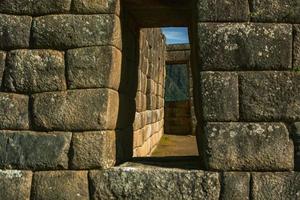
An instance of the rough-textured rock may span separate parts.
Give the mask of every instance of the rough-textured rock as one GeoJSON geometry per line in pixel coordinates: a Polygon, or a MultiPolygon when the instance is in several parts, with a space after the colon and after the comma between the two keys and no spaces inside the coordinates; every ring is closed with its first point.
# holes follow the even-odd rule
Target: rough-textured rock
{"type": "Polygon", "coordinates": [[[0,199],[7,200],[28,200],[30,199],[30,195],[32,176],[32,172],[27,171],[9,170],[0,170],[0,199]]]}
{"type": "Polygon", "coordinates": [[[89,177],[91,181],[91,199],[122,199],[127,200],[150,199],[156,200],[163,199],[187,199],[210,200],[215,200],[219,199],[220,189],[219,177],[218,173],[212,173],[194,170],[188,171],[175,169],[151,168],[120,167],[101,171],[91,171],[89,177]]]}
{"type": "Polygon", "coordinates": [[[300,23],[300,1],[298,0],[284,0],[286,1],[278,0],[251,0],[250,2],[252,14],[251,15],[252,20],[258,22],[285,22],[296,23],[300,23]]]}
{"type": "Polygon", "coordinates": [[[294,63],[293,61],[294,67],[293,65],[294,70],[300,72],[300,25],[294,25],[294,43],[293,47],[294,51],[293,53],[294,57],[294,63]]]}
{"type": "Polygon", "coordinates": [[[240,78],[240,111],[241,109],[240,117],[245,121],[295,121],[300,120],[300,73],[294,72],[242,72],[239,74],[240,78]]]}
{"type": "Polygon", "coordinates": [[[0,93],[0,129],[29,129],[29,97],[24,95],[13,94],[5,93],[0,93]]]}
{"type": "Polygon", "coordinates": [[[275,199],[282,200],[299,200],[300,198],[300,173],[298,172],[286,172],[268,173],[264,172],[266,173],[252,173],[253,184],[252,189],[252,199],[255,200],[271,200],[275,199]]]}
{"type": "Polygon", "coordinates": [[[238,81],[238,77],[237,73],[231,72],[202,72],[200,76],[201,84],[201,89],[202,109],[201,107],[202,112],[202,116],[205,121],[237,121],[239,118],[239,96],[238,81]]]}
{"type": "Polygon", "coordinates": [[[48,130],[69,130],[78,131],[110,130],[115,129],[118,115],[119,101],[118,93],[116,91],[108,89],[90,89],[86,90],[71,90],[63,92],[53,92],[37,94],[33,95],[33,121],[36,126],[48,130]]]}
{"type": "Polygon", "coordinates": [[[6,53],[2,51],[0,51],[0,88],[2,84],[3,73],[5,68],[5,65],[6,53]]]}
{"type": "Polygon", "coordinates": [[[296,170],[300,171],[300,122],[298,122],[294,124],[294,133],[293,133],[295,149],[295,170],[296,170]]]}
{"type": "Polygon", "coordinates": [[[60,14],[65,13],[69,11],[71,6],[71,0],[56,0],[54,1],[44,0],[2,0],[0,2],[0,12],[3,13],[13,14],[30,15],[41,15],[45,14],[62,13],[60,14]]]}
{"type": "Polygon", "coordinates": [[[223,176],[223,188],[222,192],[221,197],[222,200],[249,200],[250,190],[250,173],[242,172],[225,172],[223,176]]]}
{"type": "Polygon", "coordinates": [[[237,22],[248,21],[250,20],[250,15],[249,4],[247,0],[222,0],[218,1],[204,0],[197,0],[198,21],[209,22],[221,22],[228,21],[232,22],[237,21],[237,22]]]}
{"type": "Polygon", "coordinates": [[[104,15],[51,15],[39,17],[34,19],[32,31],[33,46],[37,48],[44,48],[67,49],[82,47],[100,45],[98,46],[107,45],[112,45],[121,48],[121,43],[120,39],[121,35],[120,30],[120,25],[119,18],[114,15],[102,14],[104,15]]]}
{"type": "Polygon", "coordinates": [[[292,66],[292,25],[282,24],[265,24],[243,23],[200,23],[198,26],[198,41],[199,53],[198,51],[199,63],[203,70],[230,70],[241,69],[252,70],[256,69],[260,70],[265,69],[290,69],[292,66]]]}
{"type": "Polygon", "coordinates": [[[36,170],[47,169],[59,169],[64,168],[65,170],[68,166],[68,153],[71,140],[71,133],[63,133],[59,132],[47,133],[38,132],[20,131],[0,131],[0,139],[1,143],[0,150],[0,167],[11,168],[9,167],[20,169],[32,169],[36,170]]]}
{"type": "Polygon", "coordinates": [[[120,0],[74,0],[73,3],[73,7],[72,11],[76,13],[89,13],[87,14],[96,13],[114,13],[119,14],[120,10],[120,0]]]}
{"type": "Polygon", "coordinates": [[[91,132],[73,133],[72,142],[72,157],[71,164],[73,169],[93,169],[97,168],[100,169],[105,169],[114,166],[116,159],[116,136],[114,131],[99,131],[97,132],[91,132]]]}
{"type": "Polygon", "coordinates": [[[60,200],[58,199],[67,200],[89,200],[88,180],[87,171],[50,171],[48,172],[38,172],[34,173],[32,187],[32,200],[60,200]]]}
{"type": "Polygon", "coordinates": [[[58,51],[48,50],[16,50],[10,52],[7,56],[7,67],[5,73],[4,82],[4,86],[6,90],[14,92],[25,93],[34,93],[41,92],[62,90],[66,90],[65,70],[64,57],[64,53],[58,51]]]}
{"type": "Polygon", "coordinates": [[[29,46],[30,34],[31,24],[32,18],[28,16],[16,16],[0,14],[0,49],[9,49],[24,48],[28,48],[29,46]]]}
{"type": "Polygon", "coordinates": [[[270,171],[277,170],[292,170],[294,166],[294,149],[292,140],[289,137],[289,133],[284,124],[280,123],[208,123],[205,127],[204,133],[205,147],[206,151],[204,153],[205,164],[209,170],[245,170],[249,171],[256,170],[270,171]]]}
{"type": "Polygon", "coordinates": [[[105,46],[100,47],[92,47],[84,48],[69,50],[67,53],[67,60],[68,84],[70,88],[102,88],[100,87],[108,88],[112,88],[118,90],[120,82],[121,72],[121,52],[117,49],[113,47],[105,46]]]}

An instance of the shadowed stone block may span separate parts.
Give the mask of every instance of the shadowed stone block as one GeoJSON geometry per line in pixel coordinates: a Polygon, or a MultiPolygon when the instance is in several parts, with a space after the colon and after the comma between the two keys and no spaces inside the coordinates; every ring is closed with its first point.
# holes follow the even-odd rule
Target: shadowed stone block
{"type": "Polygon", "coordinates": [[[252,173],[253,180],[252,193],[253,200],[264,200],[268,199],[289,200],[287,199],[294,200],[298,200],[300,197],[300,173],[298,172],[285,172],[269,173],[263,172],[265,173],[252,173]]]}
{"type": "Polygon", "coordinates": [[[224,172],[223,179],[223,190],[221,199],[224,200],[249,200],[250,188],[250,173],[242,172],[224,172]]]}
{"type": "Polygon", "coordinates": [[[114,15],[102,14],[104,15],[51,15],[39,17],[34,19],[32,31],[33,46],[36,48],[44,48],[67,49],[89,46],[104,45],[112,45],[121,48],[121,43],[120,39],[121,35],[120,30],[120,25],[119,18],[114,15]]]}
{"type": "Polygon", "coordinates": [[[119,103],[119,97],[116,91],[108,89],[89,89],[87,90],[71,90],[63,92],[42,93],[33,95],[33,107],[34,123],[36,126],[46,130],[63,130],[82,131],[115,129],[118,115],[119,103]]]}
{"type": "Polygon", "coordinates": [[[294,25],[294,47],[293,45],[294,49],[294,53],[293,51],[294,59],[294,66],[293,66],[296,71],[300,72],[300,25],[294,25]]]}
{"type": "Polygon", "coordinates": [[[24,95],[13,94],[5,93],[0,93],[0,129],[29,129],[29,110],[28,112],[29,106],[29,97],[24,95]]]}
{"type": "Polygon", "coordinates": [[[292,66],[292,25],[284,24],[265,24],[243,23],[200,23],[198,26],[198,43],[199,51],[198,55],[200,64],[203,70],[238,70],[236,69],[250,70],[259,69],[257,70],[268,69],[290,69],[292,66]]]}
{"type": "Polygon", "coordinates": [[[87,14],[96,13],[115,13],[119,15],[120,11],[120,0],[74,0],[73,5],[73,12],[78,13],[89,13],[87,14]]]}
{"type": "Polygon", "coordinates": [[[93,132],[73,133],[72,143],[72,147],[73,155],[71,163],[73,169],[95,169],[93,168],[105,169],[114,166],[116,159],[116,137],[114,131],[99,131],[97,132],[93,132]]]}
{"type": "Polygon", "coordinates": [[[67,53],[67,61],[68,65],[67,69],[68,75],[68,84],[70,88],[99,88],[103,87],[108,88],[112,88],[118,90],[120,82],[121,72],[121,52],[117,49],[113,47],[107,46],[101,47],[92,47],[84,48],[69,50],[67,53]]]}
{"type": "Polygon", "coordinates": [[[4,73],[5,65],[6,53],[2,51],[0,51],[0,86],[2,85],[3,71],[4,73]]]}
{"type": "Polygon", "coordinates": [[[208,22],[210,21],[214,22],[219,21],[221,22],[228,21],[232,22],[237,21],[239,22],[244,21],[249,21],[250,19],[250,15],[249,4],[247,0],[222,0],[218,1],[204,0],[198,0],[197,3],[198,17],[198,21],[208,22]]]}
{"type": "Polygon", "coordinates": [[[30,33],[31,25],[32,18],[28,16],[16,16],[0,14],[0,49],[7,49],[24,48],[28,48],[29,46],[30,33]]]}
{"type": "Polygon", "coordinates": [[[71,133],[63,133],[59,132],[47,133],[40,132],[20,131],[0,131],[0,139],[1,143],[0,150],[0,167],[9,167],[21,169],[30,169],[34,170],[49,169],[66,169],[68,166],[68,153],[71,140],[71,133]]]}
{"type": "Polygon", "coordinates": [[[58,51],[48,50],[16,50],[10,52],[7,56],[7,68],[5,74],[4,81],[4,85],[6,90],[14,92],[27,93],[34,93],[41,92],[62,90],[66,90],[65,70],[64,57],[64,53],[58,51]]]}
{"type": "Polygon", "coordinates": [[[9,170],[0,170],[0,199],[7,200],[14,200],[18,199],[23,200],[28,200],[30,199],[30,195],[32,176],[32,172],[27,171],[9,170]]]}
{"type": "Polygon", "coordinates": [[[300,1],[298,0],[284,0],[286,1],[278,0],[251,0],[250,2],[251,8],[252,14],[251,12],[251,17],[253,21],[262,22],[285,22],[296,23],[300,23],[300,1]]]}
{"type": "Polygon", "coordinates": [[[241,118],[246,121],[295,121],[300,120],[300,73],[294,72],[280,72],[240,72],[240,94],[241,118]]]}
{"type": "Polygon", "coordinates": [[[269,171],[278,170],[292,170],[294,166],[294,149],[292,140],[289,137],[289,133],[284,124],[280,123],[208,123],[205,127],[204,133],[205,137],[205,149],[204,156],[205,162],[209,170],[248,170],[246,171],[259,170],[269,171]]]}
{"type": "Polygon", "coordinates": [[[2,13],[26,15],[38,15],[58,13],[65,13],[69,11],[70,9],[71,4],[71,0],[57,0],[53,1],[45,0],[1,0],[0,3],[0,12],[2,13]]]}
{"type": "Polygon", "coordinates": [[[188,199],[211,200],[215,200],[219,199],[220,187],[219,177],[218,173],[212,173],[193,170],[189,171],[174,169],[167,169],[155,167],[156,168],[134,167],[121,167],[100,171],[91,171],[89,175],[91,182],[91,198],[94,199],[188,199]]]}
{"type": "Polygon", "coordinates": [[[296,122],[294,125],[294,130],[292,131],[294,131],[293,135],[295,148],[295,171],[300,171],[300,122],[296,122]]]}
{"type": "Polygon", "coordinates": [[[68,200],[89,200],[88,179],[86,171],[49,171],[47,172],[35,172],[33,177],[32,190],[32,200],[57,200],[61,199],[68,200]]]}
{"type": "Polygon", "coordinates": [[[201,93],[202,103],[203,119],[206,121],[237,121],[239,118],[239,96],[238,81],[238,77],[237,73],[229,72],[202,72],[200,76],[201,84],[201,93]]]}

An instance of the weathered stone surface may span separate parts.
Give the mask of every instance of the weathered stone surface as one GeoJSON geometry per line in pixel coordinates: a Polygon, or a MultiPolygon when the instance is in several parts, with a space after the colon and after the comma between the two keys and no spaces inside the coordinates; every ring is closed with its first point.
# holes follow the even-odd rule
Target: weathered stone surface
{"type": "Polygon", "coordinates": [[[66,200],[89,200],[88,182],[87,171],[50,171],[48,172],[38,172],[34,173],[32,187],[32,200],[57,200],[61,199],[66,200]]]}
{"type": "Polygon", "coordinates": [[[41,15],[45,14],[62,13],[60,14],[65,13],[69,11],[71,6],[71,0],[56,0],[54,1],[44,0],[2,0],[0,2],[0,12],[3,13],[13,14],[32,15],[41,15]]]}
{"type": "Polygon", "coordinates": [[[296,200],[300,199],[300,173],[298,172],[286,172],[268,173],[264,172],[266,173],[252,173],[253,184],[252,189],[252,194],[253,200],[270,200],[274,199],[283,200],[296,200]]]}
{"type": "Polygon", "coordinates": [[[105,169],[114,166],[116,159],[116,136],[114,131],[99,131],[97,132],[93,132],[73,133],[72,144],[72,150],[73,154],[72,158],[71,163],[73,169],[94,169],[96,168],[101,169],[105,169]]]}
{"type": "Polygon", "coordinates": [[[48,130],[71,130],[75,131],[104,130],[110,130],[115,129],[118,115],[119,103],[118,92],[108,89],[89,89],[87,90],[73,90],[62,92],[41,93],[33,95],[33,108],[34,124],[38,127],[48,130]]]}
{"type": "Polygon", "coordinates": [[[100,47],[92,47],[84,48],[69,50],[67,53],[67,60],[68,84],[70,88],[100,88],[98,87],[112,88],[118,90],[120,82],[121,72],[121,52],[117,49],[113,47],[105,46],[100,47]]]}
{"type": "Polygon", "coordinates": [[[228,21],[230,22],[239,21],[237,22],[245,21],[249,21],[250,19],[250,15],[249,4],[247,0],[222,0],[218,1],[204,0],[197,0],[198,21],[208,22],[212,21],[213,22],[221,21],[220,22],[228,21]]]}
{"type": "Polygon", "coordinates": [[[2,51],[0,51],[0,87],[2,84],[3,73],[5,68],[6,53],[2,51]]]}
{"type": "Polygon", "coordinates": [[[202,72],[200,76],[201,84],[201,92],[202,106],[201,110],[203,111],[202,116],[205,121],[238,121],[239,117],[239,96],[238,81],[238,77],[237,73],[229,72],[202,72]]]}
{"type": "Polygon", "coordinates": [[[300,120],[300,73],[294,72],[280,72],[240,72],[240,109],[241,111],[240,116],[243,120],[248,121],[295,121],[300,120]]]}
{"type": "Polygon", "coordinates": [[[32,172],[27,171],[9,170],[0,170],[0,199],[7,200],[14,200],[18,199],[23,200],[29,200],[30,198],[31,183],[32,177],[32,172]]]}
{"type": "Polygon", "coordinates": [[[33,46],[37,48],[44,48],[67,49],[90,46],[103,45],[112,45],[121,48],[121,43],[120,39],[121,35],[120,30],[120,25],[119,18],[114,15],[101,14],[103,15],[51,15],[39,17],[34,19],[32,31],[33,42],[33,46]]]}
{"type": "Polygon", "coordinates": [[[78,13],[89,13],[87,14],[96,13],[115,13],[119,15],[120,9],[120,0],[74,0],[73,3],[73,12],[78,13]]]}
{"type": "Polygon", "coordinates": [[[89,175],[91,182],[91,199],[124,199],[128,200],[143,199],[191,199],[208,200],[219,199],[220,189],[219,177],[218,173],[214,173],[192,170],[187,171],[175,169],[153,168],[120,167],[107,170],[99,171],[91,171],[89,175]]]}
{"type": "Polygon", "coordinates": [[[7,68],[5,73],[4,82],[4,86],[6,90],[14,92],[25,93],[34,93],[41,92],[62,90],[66,90],[65,70],[64,59],[64,53],[58,51],[48,50],[16,50],[10,52],[7,57],[7,68]]]}
{"type": "Polygon", "coordinates": [[[289,133],[284,124],[280,123],[208,123],[205,127],[204,136],[205,134],[205,147],[204,158],[208,169],[213,170],[248,170],[246,171],[259,170],[269,171],[276,170],[292,170],[294,166],[294,149],[292,140],[289,137],[289,133]]]}
{"type": "Polygon", "coordinates": [[[30,34],[31,24],[32,18],[28,16],[16,16],[0,14],[0,49],[7,49],[24,48],[28,48],[29,46],[30,34]]]}
{"type": "Polygon", "coordinates": [[[223,189],[221,199],[224,200],[249,200],[250,190],[250,173],[242,172],[225,172],[223,176],[223,189]]]}
{"type": "Polygon", "coordinates": [[[250,1],[251,7],[251,17],[253,21],[262,22],[285,22],[296,23],[300,23],[300,1],[298,0],[284,0],[286,1],[278,0],[252,0],[250,1]]]}
{"type": "Polygon", "coordinates": [[[295,149],[295,170],[300,171],[300,122],[298,122],[294,124],[294,133],[293,133],[295,149]]]}
{"type": "Polygon", "coordinates": [[[0,93],[0,129],[29,129],[29,98],[30,97],[22,95],[5,93],[0,93]]]}
{"type": "Polygon", "coordinates": [[[230,70],[241,69],[252,70],[256,69],[260,70],[265,69],[290,69],[292,66],[292,25],[284,24],[265,24],[243,23],[200,23],[198,26],[198,44],[199,50],[198,54],[199,58],[199,63],[203,70],[230,70]]]}
{"type": "Polygon", "coordinates": [[[0,150],[0,166],[7,168],[30,169],[34,170],[49,169],[58,169],[62,168],[66,169],[68,166],[68,153],[71,140],[71,133],[62,133],[58,132],[48,133],[39,132],[19,131],[0,131],[0,139],[1,143],[0,150]]]}
{"type": "Polygon", "coordinates": [[[293,51],[294,58],[294,67],[293,65],[294,70],[300,72],[300,25],[294,25],[294,46],[293,44],[294,52],[293,51]]]}

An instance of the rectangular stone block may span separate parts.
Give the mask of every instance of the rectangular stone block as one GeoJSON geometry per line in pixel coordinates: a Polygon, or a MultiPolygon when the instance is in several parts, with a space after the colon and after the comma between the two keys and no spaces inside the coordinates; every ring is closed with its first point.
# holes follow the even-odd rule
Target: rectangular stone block
{"type": "Polygon", "coordinates": [[[119,18],[114,15],[102,14],[100,15],[49,15],[35,18],[33,24],[32,31],[33,47],[38,48],[70,49],[75,48],[90,46],[97,46],[110,45],[118,47],[116,48],[121,48],[121,37],[120,22],[119,18]]]}
{"type": "Polygon", "coordinates": [[[71,0],[57,0],[53,1],[45,0],[1,0],[0,3],[0,12],[3,13],[13,14],[20,15],[34,15],[57,14],[61,14],[66,13],[71,10],[70,9],[71,5],[71,0]]]}
{"type": "Polygon", "coordinates": [[[294,72],[278,72],[242,72],[239,74],[240,84],[240,116],[242,120],[247,121],[300,121],[300,73],[294,72]]]}
{"type": "Polygon", "coordinates": [[[42,200],[40,199],[47,200],[61,199],[70,200],[89,200],[89,196],[88,181],[87,171],[48,171],[44,172],[35,172],[33,178],[31,199],[34,200],[42,200]]]}
{"type": "Polygon", "coordinates": [[[233,72],[202,72],[200,76],[201,83],[201,93],[202,109],[201,107],[202,112],[202,116],[205,121],[238,121],[239,117],[239,97],[238,78],[238,74],[233,72]]]}
{"type": "Polygon", "coordinates": [[[222,200],[249,200],[250,198],[250,173],[242,172],[224,172],[223,177],[223,191],[221,197],[222,200]]]}
{"type": "Polygon", "coordinates": [[[91,14],[96,13],[94,14],[103,13],[114,13],[118,15],[119,15],[120,11],[120,0],[74,0],[73,3],[73,7],[72,11],[76,13],[82,13],[91,14]]]}
{"type": "Polygon", "coordinates": [[[267,70],[271,69],[275,70],[290,69],[292,68],[292,25],[284,24],[277,24],[243,23],[198,23],[198,50],[199,64],[203,70],[267,70]]]}
{"type": "Polygon", "coordinates": [[[210,200],[215,200],[219,199],[220,189],[219,175],[220,174],[193,170],[189,171],[190,170],[167,169],[163,168],[146,166],[138,166],[134,167],[129,164],[128,166],[99,171],[91,171],[89,175],[91,187],[91,198],[94,199],[187,199],[210,200]]]}
{"type": "Polygon", "coordinates": [[[293,53],[294,57],[294,62],[293,60],[294,67],[293,65],[294,70],[300,72],[300,25],[294,25],[294,42],[293,49],[294,49],[293,53]]]}
{"type": "Polygon", "coordinates": [[[29,98],[28,96],[8,93],[0,93],[0,129],[13,129],[17,130],[22,129],[29,129],[29,98]]]}
{"type": "Polygon", "coordinates": [[[5,65],[6,56],[6,52],[2,51],[0,51],[0,85],[2,85],[3,73],[4,73],[5,65]]]}
{"type": "Polygon", "coordinates": [[[30,198],[31,185],[32,177],[32,172],[28,171],[10,170],[0,170],[0,199],[7,200],[14,200],[18,199],[23,200],[29,200],[30,198]]]}
{"type": "Polygon", "coordinates": [[[203,148],[206,149],[204,156],[205,164],[209,170],[222,170],[226,171],[230,170],[237,171],[271,171],[292,170],[294,167],[294,148],[292,140],[289,137],[289,132],[283,123],[208,123],[204,128],[203,148]]]}
{"type": "Polygon", "coordinates": [[[121,62],[122,56],[120,51],[114,47],[110,46],[100,46],[98,47],[90,47],[84,48],[74,49],[67,51],[67,62],[68,84],[69,88],[73,89],[88,88],[110,88],[118,90],[120,82],[121,76],[121,62]]]}
{"type": "Polygon", "coordinates": [[[218,1],[204,0],[197,0],[198,21],[209,22],[226,22],[224,21],[232,22],[236,22],[249,21],[250,19],[250,15],[249,4],[247,0],[222,0],[218,1]]]}
{"type": "Polygon", "coordinates": [[[96,132],[91,132],[73,133],[72,142],[72,150],[73,152],[71,161],[71,165],[72,169],[104,169],[108,168],[113,167],[116,161],[116,135],[114,131],[94,131],[96,132]]]}
{"type": "Polygon", "coordinates": [[[8,49],[25,48],[29,48],[30,33],[31,25],[32,18],[28,16],[17,16],[0,14],[0,49],[8,49]]]}
{"type": "Polygon", "coordinates": [[[61,92],[42,93],[33,95],[33,114],[34,118],[33,121],[35,126],[47,130],[62,130],[83,131],[106,130],[112,130],[116,128],[119,106],[119,96],[116,91],[108,89],[89,89],[87,90],[72,90],[61,92]]]}
{"type": "Polygon", "coordinates": [[[251,9],[251,17],[253,21],[260,22],[283,22],[296,23],[300,23],[300,1],[298,0],[284,0],[286,1],[278,0],[252,0],[250,1],[251,9]]]}
{"type": "Polygon", "coordinates": [[[68,169],[68,155],[72,134],[70,133],[55,132],[45,133],[41,132],[19,131],[0,131],[0,167],[8,168],[27,169],[35,170],[56,169],[68,169]]]}
{"type": "Polygon", "coordinates": [[[300,197],[300,173],[298,172],[281,172],[269,173],[263,172],[265,173],[252,173],[253,184],[252,187],[252,199],[255,200],[275,199],[282,200],[298,200],[300,197]]]}
{"type": "Polygon", "coordinates": [[[7,67],[4,79],[4,86],[7,91],[22,93],[34,93],[51,91],[55,91],[66,90],[65,69],[64,53],[62,52],[50,50],[15,50],[10,52],[7,56],[7,67]]]}

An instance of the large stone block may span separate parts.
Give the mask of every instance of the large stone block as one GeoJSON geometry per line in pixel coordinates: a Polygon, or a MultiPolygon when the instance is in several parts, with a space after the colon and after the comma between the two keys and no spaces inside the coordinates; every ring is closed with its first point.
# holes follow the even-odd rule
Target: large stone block
{"type": "Polygon", "coordinates": [[[237,170],[235,171],[245,170],[250,171],[255,170],[259,171],[288,170],[292,170],[294,166],[294,149],[292,140],[289,137],[289,133],[284,124],[280,123],[209,123],[205,126],[204,133],[204,147],[206,150],[204,154],[205,163],[208,169],[213,170],[237,170]]]}
{"type": "Polygon", "coordinates": [[[117,49],[113,47],[107,46],[103,46],[101,47],[92,47],[84,48],[69,50],[67,53],[67,60],[68,84],[70,88],[102,88],[100,87],[108,88],[112,88],[118,90],[120,82],[121,76],[121,52],[117,49]]]}
{"type": "Polygon", "coordinates": [[[72,142],[72,156],[71,165],[73,169],[105,169],[114,166],[116,159],[116,136],[114,131],[101,131],[93,132],[73,133],[72,142]]]}
{"type": "Polygon", "coordinates": [[[28,48],[29,46],[30,34],[31,24],[32,18],[28,16],[16,16],[0,14],[0,49],[7,49],[24,48],[28,48]]]}
{"type": "Polygon", "coordinates": [[[271,173],[267,173],[263,172],[265,173],[252,173],[252,178],[253,182],[252,189],[252,199],[255,200],[271,200],[275,199],[282,200],[299,200],[300,198],[300,173],[298,172],[283,172],[271,173]]]}
{"type": "Polygon", "coordinates": [[[33,95],[33,120],[35,125],[40,128],[47,130],[66,130],[79,131],[110,130],[115,129],[117,121],[119,105],[119,96],[116,91],[108,89],[90,89],[86,90],[73,90],[62,92],[41,93],[33,95]]]}
{"type": "Polygon", "coordinates": [[[137,167],[120,167],[107,170],[99,171],[91,171],[89,175],[91,182],[91,198],[94,199],[155,199],[188,199],[211,200],[215,200],[219,199],[220,187],[219,177],[218,173],[213,173],[193,170],[189,171],[174,169],[153,168],[137,167]]]}
{"type": "Polygon", "coordinates": [[[78,13],[89,13],[87,14],[96,13],[94,14],[101,13],[114,13],[118,15],[119,15],[120,11],[120,0],[74,0],[73,3],[73,12],[78,13]]]}
{"type": "Polygon", "coordinates": [[[38,15],[58,13],[65,13],[69,11],[71,6],[71,0],[57,0],[53,1],[45,0],[1,0],[0,3],[0,12],[3,13],[13,14],[24,15],[38,15]]]}
{"type": "Polygon", "coordinates": [[[88,177],[86,171],[50,171],[48,172],[38,172],[34,173],[32,187],[32,200],[57,200],[61,199],[68,200],[89,200],[88,177]]]}
{"type": "Polygon", "coordinates": [[[251,12],[251,17],[253,21],[262,22],[285,22],[296,23],[300,23],[300,1],[298,0],[284,0],[286,1],[278,0],[251,0],[250,2],[251,8],[252,14],[251,12]]]}
{"type": "Polygon", "coordinates": [[[223,179],[223,190],[221,198],[223,200],[249,200],[250,196],[250,173],[242,172],[224,172],[223,179]]]}
{"type": "Polygon", "coordinates": [[[29,200],[30,198],[30,194],[32,178],[32,172],[27,171],[9,170],[0,170],[0,199],[7,200],[29,200]]]}
{"type": "Polygon", "coordinates": [[[64,133],[58,132],[54,133],[31,132],[27,131],[0,131],[0,139],[1,143],[0,150],[0,166],[6,168],[29,169],[35,170],[50,169],[66,169],[68,166],[68,154],[72,133],[64,133]]]}
{"type": "Polygon", "coordinates": [[[293,65],[294,70],[295,70],[299,72],[300,72],[300,25],[294,25],[294,43],[293,47],[294,51],[293,53],[294,57],[294,63],[293,61],[294,67],[293,65]]]}
{"type": "Polygon", "coordinates": [[[198,21],[209,22],[214,22],[218,21],[222,22],[227,21],[231,22],[235,21],[239,22],[244,21],[249,21],[250,19],[250,15],[249,4],[247,0],[222,0],[218,1],[204,0],[197,0],[198,21]]]}
{"type": "Polygon", "coordinates": [[[202,72],[200,76],[201,84],[201,93],[202,109],[201,107],[202,112],[202,116],[205,121],[238,121],[239,117],[239,96],[238,81],[238,77],[237,73],[231,72],[202,72]]]}
{"type": "Polygon", "coordinates": [[[300,73],[294,72],[276,72],[242,72],[238,75],[240,75],[240,116],[243,120],[248,121],[295,121],[300,120],[300,73]]]}
{"type": "Polygon", "coordinates": [[[32,32],[33,46],[36,48],[44,48],[67,49],[90,46],[103,45],[112,45],[121,48],[121,42],[120,23],[119,18],[114,15],[103,14],[101,15],[51,15],[35,18],[33,23],[32,32]]]}
{"type": "Polygon", "coordinates": [[[13,94],[5,93],[0,93],[0,129],[29,129],[29,97],[24,95],[13,94]]]}
{"type": "Polygon", "coordinates": [[[266,24],[244,23],[200,23],[198,26],[198,41],[199,53],[198,51],[199,63],[203,70],[236,70],[240,69],[247,70],[286,69],[290,69],[292,66],[292,25],[284,24],[266,24]]]}
{"type": "Polygon", "coordinates": [[[41,92],[62,90],[66,90],[65,70],[64,57],[64,53],[58,51],[48,50],[16,50],[10,52],[7,57],[7,68],[5,72],[4,82],[4,86],[6,90],[14,92],[23,93],[36,93],[41,92]]]}
{"type": "Polygon", "coordinates": [[[6,53],[2,51],[0,51],[0,86],[2,85],[3,71],[4,73],[6,58],[6,53]]]}

